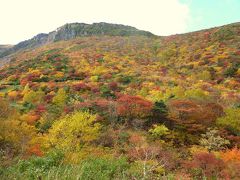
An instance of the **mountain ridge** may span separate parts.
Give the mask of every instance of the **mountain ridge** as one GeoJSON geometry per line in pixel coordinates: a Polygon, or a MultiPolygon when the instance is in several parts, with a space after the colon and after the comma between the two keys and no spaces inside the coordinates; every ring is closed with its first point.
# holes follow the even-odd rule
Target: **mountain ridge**
{"type": "Polygon", "coordinates": [[[48,33],[40,33],[30,39],[21,42],[15,45],[0,45],[0,62],[1,60],[0,66],[2,66],[11,60],[14,54],[22,51],[37,48],[49,44],[63,40],[70,40],[78,37],[101,36],[139,36],[137,35],[156,38],[161,38],[166,40],[171,39],[182,38],[190,36],[194,37],[199,35],[198,34],[206,33],[205,36],[208,34],[216,37],[212,37],[212,40],[217,38],[218,40],[225,37],[223,36],[231,36],[232,33],[231,30],[232,29],[240,27],[240,22],[237,22],[220,26],[185,33],[166,36],[161,36],[155,35],[148,31],[143,31],[131,26],[118,24],[114,24],[102,22],[98,23],[89,24],[83,23],[68,23],[60,27],[55,30],[48,33]]]}
{"type": "Polygon", "coordinates": [[[5,50],[0,50],[0,58],[10,55],[18,51],[26,49],[38,47],[42,45],[63,40],[68,40],[73,39],[77,37],[81,37],[92,36],[97,35],[97,36],[101,35],[118,36],[133,36],[137,35],[150,36],[155,36],[151,32],[140,30],[134,27],[125,25],[117,24],[111,24],[109,23],[102,22],[98,23],[89,24],[83,23],[68,23],[58,28],[54,31],[47,33],[40,33],[35,36],[32,38],[21,42],[17,44],[12,47],[5,50]]]}

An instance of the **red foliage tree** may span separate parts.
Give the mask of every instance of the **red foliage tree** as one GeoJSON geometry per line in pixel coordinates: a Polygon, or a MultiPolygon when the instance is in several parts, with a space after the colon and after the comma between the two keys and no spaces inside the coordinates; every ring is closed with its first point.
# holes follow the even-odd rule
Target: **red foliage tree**
{"type": "Polygon", "coordinates": [[[46,112],[47,109],[46,108],[43,104],[39,104],[36,109],[35,111],[37,115],[38,114],[39,115],[45,112],[46,112]]]}
{"type": "Polygon", "coordinates": [[[149,101],[137,96],[123,95],[121,97],[117,99],[117,111],[118,115],[123,117],[127,119],[127,123],[131,122],[134,119],[143,119],[150,115],[153,106],[152,102],[149,101]]]}
{"type": "Polygon", "coordinates": [[[55,95],[49,94],[48,94],[44,97],[44,101],[47,103],[51,102],[54,96],[55,95]]]}
{"type": "Polygon", "coordinates": [[[223,171],[225,169],[225,165],[223,161],[224,160],[218,159],[212,154],[203,152],[205,153],[201,153],[195,154],[192,160],[193,161],[185,162],[184,166],[187,170],[188,171],[199,178],[207,177],[210,178],[218,178],[224,176],[223,171]]]}
{"type": "Polygon", "coordinates": [[[73,87],[74,90],[77,91],[83,91],[91,89],[89,87],[89,86],[84,83],[77,83],[79,84],[75,84],[73,87]]]}
{"type": "Polygon", "coordinates": [[[220,116],[224,114],[223,112],[223,108],[219,105],[215,103],[202,103],[189,100],[173,100],[169,102],[170,115],[170,119],[174,122],[180,125],[182,125],[186,127],[188,131],[192,132],[196,132],[205,130],[208,126],[214,124],[215,120],[220,116]]]}
{"type": "Polygon", "coordinates": [[[108,84],[108,86],[110,89],[110,90],[114,91],[118,89],[118,84],[116,82],[112,82],[108,84]]]}

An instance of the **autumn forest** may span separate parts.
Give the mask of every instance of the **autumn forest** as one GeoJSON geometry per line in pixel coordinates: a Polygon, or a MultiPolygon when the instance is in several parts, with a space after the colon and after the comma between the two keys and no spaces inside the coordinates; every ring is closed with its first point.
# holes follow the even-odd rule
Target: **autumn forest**
{"type": "MultiPolygon", "coordinates": [[[[185,34],[166,36],[156,36],[150,33],[138,31],[129,27],[122,31],[117,28],[107,29],[104,24],[85,31],[83,36],[77,28],[78,35],[62,39],[62,35],[56,40],[38,45],[34,44],[37,40],[32,40],[30,45],[22,49],[12,49],[1,56],[0,62],[0,179],[94,179],[102,180],[113,179],[171,179],[175,180],[206,179],[240,179],[240,23],[234,23],[229,25],[185,34]]],[[[65,27],[64,33],[72,32],[73,26],[65,27]]]]}

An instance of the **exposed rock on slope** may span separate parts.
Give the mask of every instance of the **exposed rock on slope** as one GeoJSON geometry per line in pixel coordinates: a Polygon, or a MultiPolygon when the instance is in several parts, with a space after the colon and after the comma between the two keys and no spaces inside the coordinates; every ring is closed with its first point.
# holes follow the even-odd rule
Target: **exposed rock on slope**
{"type": "Polygon", "coordinates": [[[139,30],[133,27],[124,25],[114,24],[105,23],[101,22],[103,23],[84,24],[86,23],[74,23],[63,25],[65,26],[60,27],[56,30],[47,34],[42,33],[37,35],[31,39],[24,41],[21,42],[11,48],[3,50],[2,51],[0,46],[0,58],[14,53],[20,50],[22,50],[30,48],[38,47],[45,44],[58,41],[72,39],[78,37],[98,35],[120,36],[133,36],[137,35],[150,36],[155,36],[151,33],[146,31],[139,30]]]}

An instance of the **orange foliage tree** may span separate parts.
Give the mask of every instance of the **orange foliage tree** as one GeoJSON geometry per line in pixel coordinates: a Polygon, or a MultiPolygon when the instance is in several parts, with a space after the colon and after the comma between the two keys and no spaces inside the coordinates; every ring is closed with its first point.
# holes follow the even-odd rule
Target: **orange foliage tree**
{"type": "Polygon", "coordinates": [[[220,105],[213,103],[202,103],[189,100],[173,100],[169,102],[170,115],[170,119],[176,123],[180,125],[185,126],[188,131],[190,132],[194,132],[203,131],[208,127],[214,124],[216,119],[223,114],[223,109],[220,105]]]}

